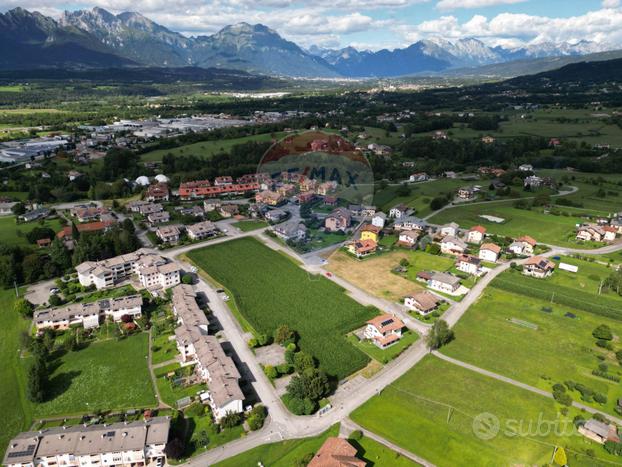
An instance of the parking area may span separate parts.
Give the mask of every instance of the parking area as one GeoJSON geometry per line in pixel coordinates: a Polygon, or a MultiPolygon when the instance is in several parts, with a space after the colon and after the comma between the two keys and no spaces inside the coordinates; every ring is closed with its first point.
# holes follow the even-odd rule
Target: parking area
{"type": "Polygon", "coordinates": [[[30,285],[24,297],[30,302],[35,305],[40,305],[48,302],[50,294],[50,289],[55,287],[55,280],[49,280],[30,285]]]}

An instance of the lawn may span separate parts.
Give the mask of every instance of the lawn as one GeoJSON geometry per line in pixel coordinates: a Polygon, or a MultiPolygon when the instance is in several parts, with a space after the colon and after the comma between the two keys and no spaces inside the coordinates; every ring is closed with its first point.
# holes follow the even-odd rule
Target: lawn
{"type": "MultiPolygon", "coordinates": [[[[608,324],[616,335],[622,336],[622,323],[592,314],[523,295],[516,295],[490,286],[478,301],[472,306],[455,327],[456,340],[443,348],[442,352],[455,358],[549,391],[553,384],[570,380],[581,383],[597,392],[607,395],[608,403],[604,406],[592,402],[594,406],[612,413],[617,400],[622,394],[622,388],[619,384],[591,374],[601,362],[598,357],[604,357],[610,374],[619,376],[622,371],[613,354],[596,346],[592,331],[601,324],[608,324]],[[573,313],[577,318],[566,317],[565,313],[573,313]]],[[[576,400],[580,399],[579,393],[572,393],[576,400]]]]}
{"type": "MultiPolygon", "coordinates": [[[[26,237],[25,235],[36,227],[48,227],[57,232],[62,228],[59,220],[57,219],[46,220],[43,224],[36,222],[17,224],[14,216],[2,216],[0,219],[0,244],[16,246],[16,245],[23,246],[30,245],[26,237]]],[[[36,248],[36,245],[31,245],[32,246],[36,248]]]]}
{"type": "Polygon", "coordinates": [[[493,203],[489,205],[466,205],[449,208],[434,215],[429,221],[435,224],[445,224],[451,222],[456,222],[463,228],[469,228],[475,225],[481,225],[487,228],[488,233],[510,236],[515,238],[524,235],[530,235],[541,243],[577,247],[575,239],[575,225],[583,221],[579,217],[557,216],[550,214],[545,214],[538,210],[527,210],[512,208],[512,201],[506,202],[493,203]],[[489,215],[505,219],[504,223],[494,223],[480,217],[480,215],[489,215]]]}
{"type": "Polygon", "coordinates": [[[11,93],[20,93],[24,91],[24,86],[20,85],[1,85],[0,88],[0,92],[11,93]]]}
{"type": "Polygon", "coordinates": [[[231,225],[237,228],[243,232],[246,232],[256,230],[267,227],[268,223],[264,221],[260,220],[245,220],[243,221],[236,222],[231,225]]]}
{"type": "Polygon", "coordinates": [[[550,462],[555,444],[566,447],[570,465],[579,466],[607,465],[602,460],[618,462],[619,458],[606,454],[600,445],[575,435],[572,419],[577,412],[571,408],[567,416],[559,414],[557,405],[554,401],[448,363],[429,355],[411,370],[351,414],[353,421],[439,466],[471,465],[486,466],[515,465],[541,465],[550,462]],[[572,435],[558,436],[548,423],[554,424],[559,431],[565,428],[572,435]],[[485,428],[494,425],[495,417],[500,422],[497,435],[485,440],[496,431],[485,428]],[[546,423],[540,436],[533,436],[540,419],[546,423]],[[596,458],[589,457],[584,453],[590,449],[595,452],[596,458]],[[489,424],[477,424],[481,419],[494,421],[489,424]]]}
{"type": "Polygon", "coordinates": [[[440,179],[433,181],[407,185],[410,190],[410,194],[406,196],[401,196],[396,192],[402,187],[399,185],[391,185],[376,192],[374,196],[374,203],[378,209],[387,212],[392,207],[398,204],[403,203],[416,209],[416,215],[420,217],[428,215],[432,212],[429,206],[430,201],[434,198],[442,194],[452,193],[452,197],[457,189],[468,183],[461,180],[453,179],[440,179]]]}
{"type": "Polygon", "coordinates": [[[178,400],[189,396],[194,396],[201,391],[207,389],[206,384],[196,384],[184,387],[182,386],[174,386],[170,380],[166,378],[167,373],[178,370],[180,367],[180,363],[173,363],[153,370],[156,377],[156,382],[162,401],[170,406],[175,407],[178,400]]]}
{"type": "Polygon", "coordinates": [[[406,331],[402,336],[399,342],[385,349],[381,349],[371,342],[367,341],[360,341],[356,335],[352,334],[347,339],[354,345],[371,357],[372,359],[385,364],[394,359],[398,356],[411,345],[416,342],[418,338],[418,334],[412,331],[406,331]]]}
{"type": "Polygon", "coordinates": [[[347,342],[345,334],[363,325],[369,319],[377,314],[377,310],[364,307],[345,295],[342,289],[323,277],[309,274],[284,255],[274,251],[253,238],[244,238],[192,251],[187,256],[216,281],[226,286],[233,295],[240,313],[257,332],[271,335],[279,325],[286,324],[299,333],[300,347],[318,359],[321,367],[329,374],[341,379],[367,365],[368,357],[347,342]]]}
{"type": "Polygon", "coordinates": [[[51,399],[34,407],[36,417],[71,414],[91,413],[99,409],[104,410],[151,407],[157,404],[147,365],[148,337],[146,332],[120,340],[98,341],[81,350],[64,354],[52,364],[54,368],[50,376],[50,385],[51,399]]]}
{"type": "Polygon", "coordinates": [[[301,465],[305,465],[329,436],[337,436],[339,432],[339,425],[335,425],[325,432],[317,436],[313,437],[290,440],[262,445],[240,454],[215,464],[214,467],[255,467],[261,464],[265,466],[276,467],[288,467],[301,465]]]}
{"type": "Polygon", "coordinates": [[[26,385],[24,368],[20,361],[19,351],[20,347],[19,338],[20,332],[28,330],[30,323],[22,318],[13,311],[13,305],[15,294],[13,289],[0,290],[0,357],[2,361],[0,368],[0,411],[2,415],[2,421],[0,425],[0,458],[4,456],[4,452],[10,439],[19,432],[28,429],[32,420],[32,408],[25,396],[25,389],[26,385]]]}
{"type": "MultiPolygon", "coordinates": [[[[165,154],[173,154],[174,156],[191,155],[203,157],[209,157],[222,152],[227,152],[235,145],[241,144],[252,141],[261,142],[269,142],[273,140],[273,135],[270,133],[260,134],[237,138],[211,141],[204,141],[174,148],[166,149],[160,149],[145,153],[140,157],[144,161],[160,161],[165,154]]],[[[282,132],[274,134],[277,140],[286,134],[282,132]]]]}

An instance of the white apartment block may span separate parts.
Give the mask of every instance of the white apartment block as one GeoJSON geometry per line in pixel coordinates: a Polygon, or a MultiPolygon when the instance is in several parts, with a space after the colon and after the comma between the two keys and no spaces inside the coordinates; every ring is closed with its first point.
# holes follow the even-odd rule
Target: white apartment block
{"type": "Polygon", "coordinates": [[[171,287],[180,283],[180,268],[174,263],[167,263],[166,259],[146,249],[140,249],[133,253],[122,255],[105,260],[96,262],[89,261],[82,263],[76,267],[80,284],[84,286],[96,285],[97,290],[113,286],[120,281],[128,278],[133,275],[137,276],[142,286],[151,290],[171,287]]]}
{"type": "Polygon", "coordinates": [[[166,456],[164,451],[168,438],[170,423],[169,417],[156,417],[145,421],[125,422],[85,426],[79,425],[68,427],[56,427],[22,433],[11,439],[2,464],[7,467],[50,467],[54,466],[73,467],[92,467],[161,466],[166,464],[166,456]]]}

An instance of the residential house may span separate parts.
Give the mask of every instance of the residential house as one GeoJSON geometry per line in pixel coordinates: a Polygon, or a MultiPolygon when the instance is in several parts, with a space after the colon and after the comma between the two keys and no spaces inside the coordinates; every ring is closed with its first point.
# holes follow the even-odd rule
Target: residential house
{"type": "Polygon", "coordinates": [[[311,202],[316,199],[316,194],[312,191],[304,191],[306,192],[299,193],[293,198],[296,203],[299,204],[303,204],[311,202]]]}
{"type": "Polygon", "coordinates": [[[168,465],[165,450],[169,437],[170,417],[154,417],[138,421],[130,421],[107,424],[80,424],[69,426],[48,427],[35,431],[21,433],[12,438],[5,453],[2,465],[10,467],[58,466],[69,467],[93,467],[98,466],[115,467],[138,466],[161,466],[168,465]]]}
{"type": "Polygon", "coordinates": [[[279,209],[272,209],[267,211],[264,215],[265,219],[269,221],[274,223],[279,222],[283,219],[287,217],[287,212],[283,210],[279,209]]]}
{"type": "Polygon", "coordinates": [[[442,253],[447,254],[457,255],[465,253],[467,249],[467,244],[459,238],[449,235],[441,239],[440,245],[442,253]]]}
{"type": "Polygon", "coordinates": [[[590,419],[578,428],[578,432],[584,436],[600,444],[605,444],[605,442],[610,441],[616,443],[620,443],[620,438],[617,432],[617,427],[613,424],[604,423],[595,419],[590,419]]]}
{"type": "Polygon", "coordinates": [[[295,185],[291,184],[283,184],[276,189],[276,192],[280,194],[282,197],[287,198],[294,195],[296,193],[297,189],[295,185]]]}
{"type": "Polygon", "coordinates": [[[336,206],[338,203],[338,198],[334,196],[328,195],[327,195],[323,197],[323,204],[326,206],[336,206]]]}
{"type": "Polygon", "coordinates": [[[399,245],[409,248],[415,248],[416,244],[419,237],[419,232],[414,230],[408,230],[406,231],[401,231],[399,235],[398,242],[399,245]]]}
{"type": "Polygon", "coordinates": [[[88,329],[99,327],[100,319],[109,316],[116,322],[121,321],[122,317],[127,315],[135,319],[141,317],[143,300],[140,294],[101,300],[95,302],[85,303],[74,303],[63,307],[38,310],[34,312],[33,319],[33,323],[38,331],[48,328],[56,330],[64,330],[74,325],[78,325],[88,329]]]}
{"type": "Polygon", "coordinates": [[[336,208],[325,219],[325,229],[331,232],[341,231],[345,231],[350,227],[351,221],[351,216],[350,212],[346,209],[342,208],[336,208]]]}
{"type": "Polygon", "coordinates": [[[577,229],[576,240],[602,242],[600,241],[610,242],[615,240],[617,233],[617,229],[612,226],[602,226],[595,224],[583,224],[577,229]]]}
{"type": "Polygon", "coordinates": [[[433,272],[428,282],[428,286],[432,289],[441,292],[449,294],[455,294],[460,287],[460,278],[447,273],[433,272]]]}
{"type": "Polygon", "coordinates": [[[266,190],[256,194],[255,199],[257,203],[262,203],[271,206],[277,206],[284,202],[284,197],[279,193],[270,190],[266,190]]]}
{"type": "Polygon", "coordinates": [[[352,217],[361,217],[363,214],[363,206],[359,204],[350,204],[348,207],[348,211],[349,211],[352,217]]]}
{"type": "Polygon", "coordinates": [[[76,267],[80,284],[86,287],[93,285],[98,289],[110,287],[131,276],[136,275],[142,286],[148,288],[168,288],[180,283],[180,268],[174,263],[168,263],[166,259],[145,249],[140,249],[135,252],[96,262],[90,261],[83,262],[76,267]]]}
{"type": "Polygon", "coordinates": [[[477,276],[481,275],[482,271],[481,266],[481,260],[477,257],[467,254],[463,254],[458,257],[456,261],[455,266],[458,270],[464,272],[468,274],[477,276]]]}
{"type": "Polygon", "coordinates": [[[372,240],[377,243],[379,240],[380,233],[382,229],[371,224],[365,224],[360,230],[360,240],[372,240]]]}
{"type": "Polygon", "coordinates": [[[447,178],[452,179],[456,179],[457,177],[457,173],[453,171],[447,171],[443,173],[444,177],[447,178]]]}
{"type": "Polygon", "coordinates": [[[107,208],[94,206],[79,205],[71,208],[69,213],[76,218],[80,222],[87,222],[96,220],[100,219],[100,216],[110,213],[107,208]]]}
{"type": "Polygon", "coordinates": [[[2,202],[0,202],[0,215],[8,215],[13,214],[12,208],[19,203],[16,202],[6,201],[2,202]]]}
{"type": "Polygon", "coordinates": [[[371,239],[361,240],[363,239],[350,242],[347,246],[347,250],[352,254],[359,258],[367,256],[375,253],[377,249],[377,242],[371,239]]]}
{"type": "Polygon", "coordinates": [[[511,243],[507,250],[514,254],[524,256],[528,256],[533,255],[535,248],[537,244],[536,240],[529,236],[523,236],[511,243]]]}
{"type": "Polygon", "coordinates": [[[491,144],[495,142],[495,138],[491,136],[487,135],[481,138],[482,143],[487,144],[491,144]]]}
{"type": "Polygon", "coordinates": [[[415,183],[416,182],[423,182],[429,180],[429,175],[425,172],[420,172],[412,174],[409,177],[409,182],[415,183]]]}
{"type": "Polygon", "coordinates": [[[224,218],[230,218],[239,214],[239,208],[237,204],[222,204],[217,210],[220,215],[224,218]]]}
{"type": "Polygon", "coordinates": [[[410,208],[403,204],[398,204],[390,209],[389,216],[390,218],[399,219],[406,216],[411,210],[410,208]]]}
{"type": "Polygon", "coordinates": [[[156,228],[156,236],[164,243],[176,243],[179,241],[181,232],[179,228],[173,224],[169,226],[164,226],[156,228]]]}
{"type": "Polygon", "coordinates": [[[166,223],[170,221],[170,216],[169,212],[165,211],[162,211],[158,212],[150,213],[147,217],[148,222],[152,225],[161,224],[166,223]]]}
{"type": "Polygon", "coordinates": [[[365,467],[367,462],[358,458],[357,455],[358,450],[350,444],[347,440],[336,437],[328,437],[308,464],[308,467],[365,467]]]}
{"type": "Polygon", "coordinates": [[[526,261],[523,266],[523,274],[529,276],[539,278],[545,278],[550,276],[553,272],[556,264],[546,258],[539,256],[533,256],[526,261]]]}
{"type": "Polygon", "coordinates": [[[151,214],[164,211],[164,209],[162,205],[158,203],[150,203],[146,204],[143,204],[138,207],[138,212],[142,215],[147,217],[150,213],[151,214]]]}
{"type": "Polygon", "coordinates": [[[126,209],[134,213],[139,213],[141,208],[141,207],[152,204],[150,202],[142,200],[135,200],[137,201],[132,201],[126,204],[126,209]]]}
{"type": "Polygon", "coordinates": [[[425,316],[431,313],[438,308],[441,300],[431,293],[427,291],[423,291],[408,296],[404,298],[404,304],[409,310],[416,311],[421,315],[425,316]]]}
{"type": "Polygon", "coordinates": [[[209,221],[203,221],[186,227],[188,237],[192,240],[200,240],[206,238],[212,237],[218,234],[219,230],[213,222],[209,221]]]}
{"type": "Polygon", "coordinates": [[[475,191],[473,187],[463,187],[457,190],[457,197],[463,200],[470,200],[475,198],[476,191],[475,191]]]}
{"type": "Polygon", "coordinates": [[[214,179],[214,186],[218,186],[231,185],[233,184],[233,178],[230,176],[219,176],[214,179]]]}
{"type": "Polygon", "coordinates": [[[370,340],[378,347],[382,349],[386,348],[393,344],[397,343],[401,338],[404,324],[401,320],[394,316],[389,314],[383,314],[368,321],[364,333],[365,338],[370,340]]]}
{"type": "Polygon", "coordinates": [[[413,216],[407,216],[401,218],[395,222],[393,226],[394,230],[400,231],[409,230],[413,230],[417,231],[421,233],[426,232],[429,226],[426,221],[417,217],[413,216]]]}
{"type": "Polygon", "coordinates": [[[477,244],[481,243],[484,239],[486,234],[486,228],[482,226],[478,225],[473,227],[468,231],[466,235],[466,239],[467,243],[472,243],[477,244]]]}
{"type": "Polygon", "coordinates": [[[491,243],[485,243],[480,247],[479,254],[479,258],[484,261],[492,262],[496,262],[498,259],[501,251],[501,247],[495,244],[491,243]]]}
{"type": "Polygon", "coordinates": [[[26,212],[18,216],[19,220],[26,222],[31,222],[36,220],[43,219],[50,215],[51,211],[46,208],[38,208],[26,212]]]}
{"type": "Polygon", "coordinates": [[[530,164],[523,164],[518,167],[519,172],[520,171],[525,172],[533,172],[533,166],[530,164]]]}
{"type": "Polygon", "coordinates": [[[441,237],[451,236],[456,238],[459,232],[459,226],[456,222],[451,222],[451,223],[441,226],[440,230],[439,232],[441,237]]]}
{"type": "Polygon", "coordinates": [[[211,199],[207,199],[203,201],[203,208],[205,212],[211,212],[215,211],[221,207],[222,203],[220,200],[211,199]]]}
{"type": "Polygon", "coordinates": [[[387,217],[385,213],[381,212],[378,212],[373,216],[371,221],[373,225],[382,229],[385,225],[387,217]]]}
{"type": "Polygon", "coordinates": [[[79,172],[74,170],[70,170],[67,175],[69,180],[69,181],[73,181],[83,176],[83,174],[79,172]]]}
{"type": "Polygon", "coordinates": [[[364,205],[363,204],[361,211],[361,216],[366,218],[370,218],[374,216],[375,215],[377,210],[376,206],[364,205]]]}
{"type": "Polygon", "coordinates": [[[153,184],[148,187],[145,197],[146,200],[150,202],[154,202],[169,201],[170,193],[167,183],[160,182],[159,183],[153,184]]]}
{"type": "Polygon", "coordinates": [[[293,241],[300,241],[304,240],[307,236],[307,229],[305,225],[297,221],[291,221],[285,223],[274,226],[272,229],[276,236],[286,241],[292,240],[293,241]]]}
{"type": "Polygon", "coordinates": [[[337,187],[337,182],[335,181],[326,181],[328,182],[321,183],[317,188],[317,194],[324,196],[328,195],[333,192],[336,191],[337,187]]]}

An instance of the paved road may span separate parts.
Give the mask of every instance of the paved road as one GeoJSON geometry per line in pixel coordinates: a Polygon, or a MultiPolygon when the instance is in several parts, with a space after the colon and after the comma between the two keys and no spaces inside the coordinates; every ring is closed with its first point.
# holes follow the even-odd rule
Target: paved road
{"type": "MultiPolygon", "coordinates": [[[[552,393],[515,380],[498,374],[461,361],[445,355],[437,351],[433,351],[432,354],[445,361],[483,375],[512,385],[517,387],[540,395],[549,398],[553,399],[552,393]]],[[[622,419],[611,415],[589,406],[573,401],[572,405],[577,408],[593,414],[600,414],[620,425],[622,425],[622,419]]]]}

